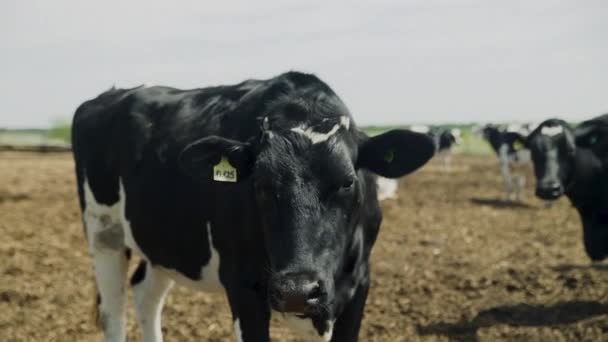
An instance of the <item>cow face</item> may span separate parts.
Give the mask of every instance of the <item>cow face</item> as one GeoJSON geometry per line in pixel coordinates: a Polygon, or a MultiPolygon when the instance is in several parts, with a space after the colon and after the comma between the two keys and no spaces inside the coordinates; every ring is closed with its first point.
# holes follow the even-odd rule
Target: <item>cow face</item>
{"type": "Polygon", "coordinates": [[[564,194],[573,178],[574,166],[574,157],[576,150],[573,133],[567,123],[561,120],[551,119],[544,122],[531,133],[527,139],[526,144],[531,152],[537,184],[536,189],[536,195],[540,198],[547,200],[555,200],[564,194]]]}
{"type": "Polygon", "coordinates": [[[434,150],[433,141],[425,135],[404,130],[395,130],[370,138],[356,130],[347,115],[323,120],[317,125],[306,124],[284,125],[265,121],[259,140],[247,143],[238,142],[216,137],[207,137],[187,147],[182,153],[182,168],[201,179],[200,171],[209,174],[209,165],[224,155],[235,167],[240,181],[253,190],[268,259],[269,278],[268,286],[270,305],[276,311],[293,313],[301,317],[330,318],[336,304],[335,280],[344,273],[359,271],[355,263],[362,262],[363,245],[360,221],[364,205],[378,211],[374,179],[368,171],[390,178],[400,177],[417,169],[432,157],[434,150]]]}

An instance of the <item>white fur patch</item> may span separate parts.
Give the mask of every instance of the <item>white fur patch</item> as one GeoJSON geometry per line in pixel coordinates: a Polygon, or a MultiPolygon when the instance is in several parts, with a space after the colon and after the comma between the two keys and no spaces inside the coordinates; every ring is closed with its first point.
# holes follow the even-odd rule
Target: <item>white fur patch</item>
{"type": "MultiPolygon", "coordinates": [[[[207,222],[205,226],[208,236],[211,257],[207,265],[201,267],[200,280],[193,280],[172,269],[163,268],[159,266],[155,267],[158,271],[181,285],[205,291],[217,291],[224,290],[219,278],[219,271],[220,257],[218,252],[213,245],[210,222],[207,222]]],[[[127,220],[125,212],[126,202],[126,196],[122,182],[120,180],[119,197],[119,201],[115,206],[120,207],[120,217],[124,232],[124,242],[126,246],[130,248],[136,253],[146,260],[150,260],[140,249],[133,237],[130,222],[127,220]]]]}
{"type": "Polygon", "coordinates": [[[430,127],[425,125],[411,125],[409,129],[414,132],[419,133],[426,134],[430,132],[430,127]]]}
{"type": "Polygon", "coordinates": [[[157,267],[161,272],[179,284],[194,289],[204,291],[213,292],[222,291],[224,288],[219,277],[220,257],[218,252],[213,245],[210,222],[207,222],[206,226],[208,235],[211,258],[207,264],[201,268],[200,279],[194,280],[187,277],[175,270],[161,267],[157,267]]]}
{"type": "Polygon", "coordinates": [[[378,200],[381,201],[389,199],[393,199],[397,198],[398,180],[385,178],[378,176],[377,179],[377,192],[378,200]]]}
{"type": "Polygon", "coordinates": [[[138,283],[133,287],[136,316],[140,327],[143,333],[143,341],[163,342],[161,319],[162,311],[166,296],[173,284],[173,281],[147,263],[145,277],[142,282],[138,283]]]}
{"type": "Polygon", "coordinates": [[[93,263],[97,288],[101,297],[99,312],[100,321],[106,340],[117,341],[124,341],[126,337],[126,309],[127,299],[126,295],[127,261],[124,252],[123,238],[119,218],[119,207],[117,203],[109,206],[97,202],[86,178],[83,185],[85,208],[83,215],[83,219],[86,229],[88,243],[93,263]]]}
{"type": "Polygon", "coordinates": [[[126,196],[122,180],[119,180],[119,201],[117,204],[119,207],[120,219],[123,227],[124,233],[124,242],[126,246],[146,260],[149,260],[143,253],[135,241],[132,232],[130,223],[126,217],[126,196]]]}
{"type": "Polygon", "coordinates": [[[313,144],[321,143],[328,140],[332,136],[337,133],[340,128],[343,127],[348,130],[350,126],[350,119],[343,115],[340,119],[340,123],[334,125],[330,131],[326,133],[322,133],[313,131],[313,128],[303,125],[296,127],[292,128],[291,131],[301,134],[309,138],[313,144]]]}
{"type": "Polygon", "coordinates": [[[240,326],[240,322],[238,318],[234,321],[234,328],[236,339],[237,342],[241,342],[243,341],[242,336],[242,332],[240,326]]]}
{"type": "Polygon", "coordinates": [[[209,242],[209,246],[211,257],[207,265],[203,266],[201,273],[201,282],[203,287],[207,287],[211,290],[218,290],[223,289],[219,276],[220,258],[219,254],[216,248],[214,247],[212,238],[210,222],[207,222],[206,228],[209,242]]]}
{"type": "Polygon", "coordinates": [[[541,128],[541,133],[542,135],[551,136],[555,136],[563,133],[563,127],[561,126],[555,126],[551,127],[545,126],[541,128]]]}
{"type": "Polygon", "coordinates": [[[518,124],[509,124],[506,129],[507,132],[512,132],[517,133],[521,132],[523,128],[522,125],[518,124]]]}

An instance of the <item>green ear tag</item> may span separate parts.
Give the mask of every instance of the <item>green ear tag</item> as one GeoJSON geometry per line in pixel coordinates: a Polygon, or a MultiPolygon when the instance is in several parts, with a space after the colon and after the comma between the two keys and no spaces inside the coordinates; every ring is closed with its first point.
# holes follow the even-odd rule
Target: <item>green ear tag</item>
{"type": "Polygon", "coordinates": [[[524,147],[522,143],[519,141],[515,141],[513,145],[513,147],[516,151],[520,150],[524,147]]]}
{"type": "Polygon", "coordinates": [[[229,162],[223,155],[220,162],[214,166],[213,171],[213,177],[214,181],[223,182],[237,182],[237,171],[229,162]]]}
{"type": "Polygon", "coordinates": [[[391,149],[386,152],[383,159],[388,163],[391,164],[394,159],[395,155],[394,154],[394,150],[391,149]]]}
{"type": "Polygon", "coordinates": [[[589,145],[593,145],[597,143],[598,137],[598,136],[594,134],[595,135],[592,135],[589,139],[589,145]]]}

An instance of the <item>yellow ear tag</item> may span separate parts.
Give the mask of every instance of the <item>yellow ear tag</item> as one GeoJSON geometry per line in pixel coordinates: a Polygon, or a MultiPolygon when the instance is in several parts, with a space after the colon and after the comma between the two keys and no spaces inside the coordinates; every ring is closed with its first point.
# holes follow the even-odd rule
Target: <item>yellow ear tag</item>
{"type": "Polygon", "coordinates": [[[523,144],[519,141],[515,141],[513,147],[514,145],[514,149],[517,151],[523,148],[524,147],[523,144]]]}
{"type": "Polygon", "coordinates": [[[214,166],[213,171],[213,177],[214,181],[223,182],[233,182],[233,183],[237,182],[237,171],[229,162],[223,155],[220,162],[214,166]]]}

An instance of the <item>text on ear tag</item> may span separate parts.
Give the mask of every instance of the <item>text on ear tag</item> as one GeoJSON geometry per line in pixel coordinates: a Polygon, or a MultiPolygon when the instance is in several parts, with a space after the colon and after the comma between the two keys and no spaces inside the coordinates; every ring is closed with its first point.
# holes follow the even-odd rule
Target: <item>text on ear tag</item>
{"type": "Polygon", "coordinates": [[[214,166],[213,171],[213,177],[214,181],[225,182],[237,182],[237,171],[229,162],[223,155],[220,162],[214,166]]]}

